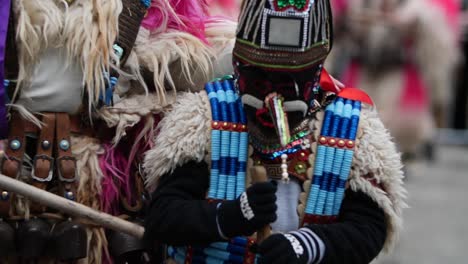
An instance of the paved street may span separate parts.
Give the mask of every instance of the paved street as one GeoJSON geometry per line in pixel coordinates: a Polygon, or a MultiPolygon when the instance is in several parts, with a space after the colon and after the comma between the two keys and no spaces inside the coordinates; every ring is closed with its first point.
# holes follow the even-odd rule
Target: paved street
{"type": "Polygon", "coordinates": [[[436,161],[432,163],[418,163],[408,166],[409,177],[406,182],[410,197],[409,202],[411,208],[405,211],[405,228],[400,241],[394,253],[377,261],[378,264],[414,264],[418,263],[431,264],[463,264],[468,263],[468,147],[446,147],[439,147],[436,161]]]}

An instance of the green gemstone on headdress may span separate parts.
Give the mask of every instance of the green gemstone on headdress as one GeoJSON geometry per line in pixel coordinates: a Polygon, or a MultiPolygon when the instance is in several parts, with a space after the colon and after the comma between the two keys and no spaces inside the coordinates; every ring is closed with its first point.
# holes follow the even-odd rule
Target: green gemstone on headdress
{"type": "Polygon", "coordinates": [[[277,0],[277,4],[279,8],[285,8],[291,6],[295,7],[300,10],[304,8],[307,2],[307,0],[277,0]]]}

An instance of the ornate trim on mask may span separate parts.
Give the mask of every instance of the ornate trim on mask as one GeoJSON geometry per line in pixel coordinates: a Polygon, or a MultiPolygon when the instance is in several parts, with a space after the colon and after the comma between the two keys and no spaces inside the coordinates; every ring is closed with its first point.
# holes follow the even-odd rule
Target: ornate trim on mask
{"type": "Polygon", "coordinates": [[[239,39],[237,39],[233,54],[239,59],[249,64],[272,69],[295,70],[302,70],[316,65],[322,62],[327,57],[329,49],[329,44],[327,41],[318,43],[309,48],[298,56],[297,52],[271,50],[265,50],[258,46],[249,42],[239,39]]]}
{"type": "Polygon", "coordinates": [[[264,9],[262,18],[261,37],[261,48],[266,49],[283,51],[294,52],[304,52],[308,44],[309,34],[308,22],[309,16],[309,12],[303,13],[277,12],[269,9],[264,9]],[[289,34],[294,30],[298,31],[296,37],[286,36],[284,34],[289,34]]]}
{"type": "Polygon", "coordinates": [[[293,12],[308,12],[315,1],[313,0],[269,0],[271,6],[275,11],[279,11],[286,12],[284,11],[293,12]]]}

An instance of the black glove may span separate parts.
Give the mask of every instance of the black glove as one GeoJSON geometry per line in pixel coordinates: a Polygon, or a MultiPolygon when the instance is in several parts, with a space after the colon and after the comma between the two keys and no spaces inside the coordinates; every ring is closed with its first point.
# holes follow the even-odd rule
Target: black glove
{"type": "Polygon", "coordinates": [[[276,182],[264,182],[262,183],[257,183],[248,188],[238,199],[231,201],[226,201],[221,204],[218,211],[218,221],[221,231],[226,237],[231,238],[237,236],[249,236],[259,229],[271,223],[276,221],[277,217],[276,213],[277,207],[275,194],[277,190],[276,182]]]}
{"type": "Polygon", "coordinates": [[[260,264],[303,264],[307,263],[308,259],[306,247],[302,244],[304,243],[294,235],[290,234],[274,234],[269,237],[260,244],[257,248],[257,253],[261,255],[257,263],[260,264]]]}

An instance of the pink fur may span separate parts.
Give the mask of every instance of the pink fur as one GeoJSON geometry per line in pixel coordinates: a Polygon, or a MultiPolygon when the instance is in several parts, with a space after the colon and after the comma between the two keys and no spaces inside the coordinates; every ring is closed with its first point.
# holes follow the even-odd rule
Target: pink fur
{"type": "Polygon", "coordinates": [[[163,32],[169,30],[175,30],[187,32],[195,36],[204,41],[206,41],[205,36],[205,27],[204,23],[208,16],[207,11],[207,4],[205,0],[153,0],[151,6],[148,11],[148,13],[142,23],[143,27],[153,32],[163,32]]]}
{"type": "Polygon", "coordinates": [[[130,203],[134,203],[136,200],[134,189],[134,180],[136,167],[135,164],[139,164],[142,154],[153,147],[153,143],[152,139],[156,132],[155,128],[160,119],[158,116],[149,116],[127,132],[127,138],[114,147],[111,143],[104,144],[105,154],[99,157],[99,162],[104,178],[102,182],[102,187],[101,202],[102,210],[111,214],[116,215],[121,213],[119,209],[121,194],[125,193],[130,203]],[[131,142],[134,144],[129,144],[131,142]]]}
{"type": "Polygon", "coordinates": [[[208,0],[208,4],[211,5],[217,4],[225,9],[232,9],[236,8],[237,4],[237,1],[235,0],[208,0]]]}
{"type": "Polygon", "coordinates": [[[102,184],[102,189],[101,200],[102,210],[115,215],[119,213],[118,207],[118,203],[120,196],[120,187],[129,181],[129,174],[126,174],[124,171],[127,166],[128,162],[119,150],[115,148],[110,144],[105,144],[104,147],[105,151],[105,155],[100,156],[99,161],[100,166],[103,173],[104,177],[102,184]]]}

